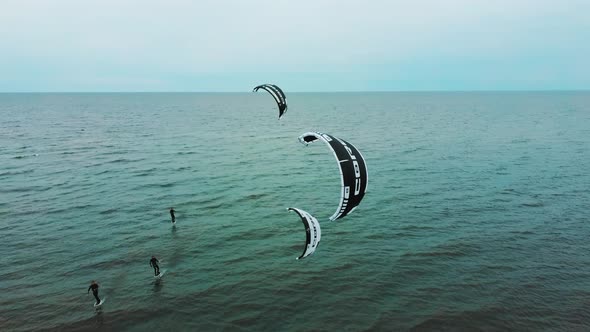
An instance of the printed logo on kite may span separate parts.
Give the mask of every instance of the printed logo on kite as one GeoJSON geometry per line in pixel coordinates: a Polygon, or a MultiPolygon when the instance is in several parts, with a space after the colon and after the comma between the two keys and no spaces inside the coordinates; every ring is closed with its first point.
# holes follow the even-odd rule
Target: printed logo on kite
{"type": "Polygon", "coordinates": [[[317,140],[322,140],[330,147],[339,165],[341,176],[341,197],[339,205],[335,213],[329,218],[331,221],[342,218],[350,213],[359,205],[363,198],[367,188],[368,180],[368,173],[365,161],[359,150],[351,144],[343,140],[328,134],[317,132],[308,132],[301,135],[298,139],[302,144],[307,145],[317,140]]]}
{"type": "Polygon", "coordinates": [[[273,84],[262,84],[264,85],[259,85],[254,88],[252,92],[257,92],[260,88],[270,93],[275,100],[279,109],[279,120],[288,109],[286,97],[282,90],[277,86],[273,84]]]}

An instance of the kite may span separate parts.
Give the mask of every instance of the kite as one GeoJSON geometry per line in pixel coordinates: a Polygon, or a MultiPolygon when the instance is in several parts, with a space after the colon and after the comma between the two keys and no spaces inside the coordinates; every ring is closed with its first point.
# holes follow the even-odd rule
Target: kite
{"type": "Polygon", "coordinates": [[[319,244],[321,237],[321,232],[320,225],[316,218],[311,215],[307,212],[297,208],[288,208],[287,210],[296,212],[300,216],[301,220],[305,227],[306,231],[306,245],[303,253],[296,259],[301,259],[313,254],[319,244]]]}
{"type": "Polygon", "coordinates": [[[261,89],[265,90],[270,93],[275,100],[279,108],[279,120],[287,110],[287,102],[286,97],[282,90],[277,86],[272,84],[265,84],[257,86],[253,89],[253,93],[261,89]]]}
{"type": "Polygon", "coordinates": [[[342,218],[353,211],[359,205],[363,198],[367,189],[368,175],[366,164],[360,152],[351,144],[343,140],[328,134],[317,132],[308,132],[301,135],[298,139],[302,144],[307,145],[317,140],[322,140],[330,147],[339,165],[341,177],[341,197],[339,205],[335,213],[329,218],[331,221],[342,218]]]}

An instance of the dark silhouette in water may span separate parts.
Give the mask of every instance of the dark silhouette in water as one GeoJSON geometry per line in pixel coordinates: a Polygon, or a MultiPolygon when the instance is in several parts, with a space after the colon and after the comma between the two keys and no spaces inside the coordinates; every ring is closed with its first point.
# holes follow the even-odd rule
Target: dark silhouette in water
{"type": "Polygon", "coordinates": [[[150,262],[150,267],[151,265],[154,269],[155,276],[158,276],[160,272],[158,264],[160,262],[154,257],[156,256],[152,256],[150,262]]]}
{"type": "Polygon", "coordinates": [[[173,207],[171,207],[170,210],[170,212],[172,223],[175,223],[175,211],[173,207]]]}
{"type": "Polygon", "coordinates": [[[94,297],[95,297],[96,301],[96,305],[98,305],[100,303],[100,299],[98,295],[98,290],[99,286],[97,282],[94,279],[91,283],[91,284],[88,289],[87,294],[89,293],[91,289],[92,289],[94,297]]]}

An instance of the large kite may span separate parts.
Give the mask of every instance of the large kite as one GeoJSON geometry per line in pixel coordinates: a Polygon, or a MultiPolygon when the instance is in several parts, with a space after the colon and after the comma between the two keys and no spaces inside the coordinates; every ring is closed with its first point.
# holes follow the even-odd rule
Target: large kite
{"type": "Polygon", "coordinates": [[[296,212],[299,216],[306,229],[306,245],[303,253],[296,259],[301,259],[306,257],[312,254],[316,249],[319,244],[321,237],[321,232],[320,225],[316,218],[311,215],[307,212],[303,210],[296,208],[288,208],[287,210],[296,212]]]}
{"type": "Polygon", "coordinates": [[[331,149],[339,165],[341,176],[341,197],[339,205],[335,213],[329,219],[333,221],[337,219],[342,218],[353,211],[360,203],[364,196],[367,187],[368,175],[366,164],[361,154],[352,144],[331,135],[318,132],[306,132],[298,138],[301,143],[307,145],[319,139],[325,142],[331,149]]]}
{"type": "Polygon", "coordinates": [[[264,84],[262,85],[257,86],[253,89],[253,93],[261,89],[265,90],[270,93],[275,100],[279,108],[279,120],[283,114],[287,111],[287,102],[286,97],[282,90],[277,86],[272,84],[264,84]]]}

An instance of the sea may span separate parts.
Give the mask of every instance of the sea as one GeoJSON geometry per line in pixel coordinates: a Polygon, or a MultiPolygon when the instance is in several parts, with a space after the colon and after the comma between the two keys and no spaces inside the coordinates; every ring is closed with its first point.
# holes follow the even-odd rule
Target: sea
{"type": "Polygon", "coordinates": [[[589,331],[590,326],[590,91],[501,92],[413,92],[287,93],[289,109],[279,120],[277,104],[269,93],[0,93],[0,331],[589,331]],[[355,211],[340,220],[328,220],[340,204],[341,184],[338,164],[328,146],[320,141],[306,146],[298,142],[299,135],[316,131],[339,137],[354,145],[363,155],[369,171],[367,194],[355,211]],[[322,237],[315,254],[297,261],[305,246],[305,225],[289,206],[307,211],[320,221],[322,237]],[[97,309],[87,287],[96,279],[104,304],[97,309]],[[158,281],[148,261],[155,255],[166,274],[158,281]],[[176,210],[176,225],[171,224],[169,208],[176,210]]]}

